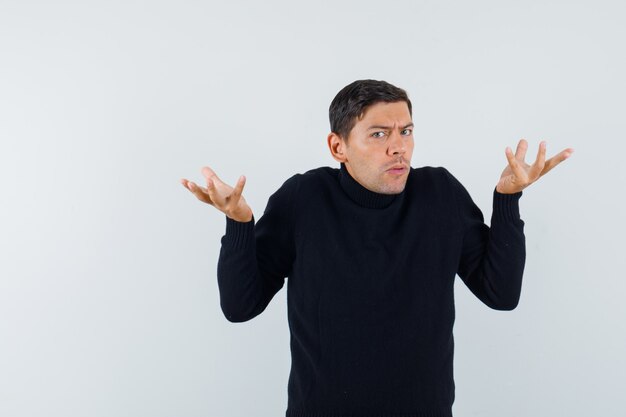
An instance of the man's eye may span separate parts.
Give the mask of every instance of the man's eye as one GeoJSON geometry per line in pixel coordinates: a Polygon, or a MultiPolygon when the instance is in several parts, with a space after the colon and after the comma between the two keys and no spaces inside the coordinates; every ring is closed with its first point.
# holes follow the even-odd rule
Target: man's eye
{"type": "Polygon", "coordinates": [[[410,135],[412,132],[412,130],[410,129],[406,129],[401,132],[403,132],[402,134],[406,136],[410,135]]]}
{"type": "Polygon", "coordinates": [[[378,138],[383,137],[383,136],[385,133],[386,132],[378,131],[380,132],[376,132],[372,134],[372,136],[378,138]]]}

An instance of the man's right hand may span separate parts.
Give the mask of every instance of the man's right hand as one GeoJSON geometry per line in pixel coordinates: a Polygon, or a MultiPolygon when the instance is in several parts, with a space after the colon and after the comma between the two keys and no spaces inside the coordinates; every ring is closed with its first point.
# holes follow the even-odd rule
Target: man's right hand
{"type": "Polygon", "coordinates": [[[253,212],[242,195],[243,188],[246,180],[245,176],[241,176],[234,188],[225,183],[217,176],[213,170],[208,167],[203,167],[201,173],[206,177],[207,187],[202,187],[186,179],[181,179],[182,185],[195,195],[199,200],[215,207],[222,212],[228,217],[236,221],[243,222],[248,222],[252,220],[253,212]]]}

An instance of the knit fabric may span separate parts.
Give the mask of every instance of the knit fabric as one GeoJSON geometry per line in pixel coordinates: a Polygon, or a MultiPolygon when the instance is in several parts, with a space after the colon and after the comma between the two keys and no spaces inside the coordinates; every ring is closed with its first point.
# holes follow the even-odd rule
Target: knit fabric
{"type": "Polygon", "coordinates": [[[222,239],[217,271],[221,308],[226,318],[233,322],[247,321],[260,314],[287,280],[287,299],[292,361],[288,384],[287,417],[450,417],[455,395],[453,368],[454,281],[457,274],[477,298],[492,309],[509,310],[518,305],[525,261],[525,238],[518,203],[522,193],[500,194],[494,188],[491,226],[485,225],[482,213],[460,182],[443,167],[411,168],[404,192],[392,195],[375,193],[360,185],[342,163],[340,168],[321,167],[289,178],[269,199],[266,209],[258,221],[238,222],[226,217],[226,231],[222,239]]]}

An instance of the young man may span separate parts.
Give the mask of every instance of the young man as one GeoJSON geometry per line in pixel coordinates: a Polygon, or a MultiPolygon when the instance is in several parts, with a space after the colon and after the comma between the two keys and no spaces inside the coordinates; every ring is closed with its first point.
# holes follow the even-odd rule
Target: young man
{"type": "Polygon", "coordinates": [[[217,271],[221,307],[227,319],[234,322],[248,321],[261,313],[288,278],[288,316],[291,339],[292,366],[288,384],[287,417],[374,416],[450,417],[454,396],[453,363],[454,281],[456,274],[481,301],[493,309],[510,310],[518,305],[525,259],[525,240],[518,202],[523,190],[574,152],[570,147],[547,161],[545,143],[541,142],[536,161],[530,166],[524,162],[528,142],[520,140],[515,156],[507,146],[508,164],[494,190],[491,228],[484,223],[483,215],[463,186],[444,167],[410,167],[413,144],[412,104],[405,91],[383,81],[359,80],[341,89],[329,107],[331,130],[327,140],[332,157],[340,163],[340,168],[321,167],[290,177],[270,198],[264,213],[257,223],[242,194],[245,179],[242,175],[234,188],[226,184],[208,167],[201,169],[208,183],[205,188],[183,179],[182,184],[201,200],[226,214],[226,231],[222,239],[217,271]]]}

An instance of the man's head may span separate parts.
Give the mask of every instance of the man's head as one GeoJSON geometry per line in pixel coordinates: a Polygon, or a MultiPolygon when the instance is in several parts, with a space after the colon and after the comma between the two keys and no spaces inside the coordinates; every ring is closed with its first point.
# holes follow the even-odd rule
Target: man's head
{"type": "Polygon", "coordinates": [[[329,110],[331,132],[328,136],[328,146],[334,159],[345,164],[347,170],[354,179],[370,191],[386,194],[398,194],[404,189],[410,168],[410,162],[413,150],[413,140],[412,105],[405,91],[384,81],[368,80],[358,80],[343,88],[332,101],[329,110]],[[404,167],[400,170],[392,170],[393,167],[404,167]]]}

